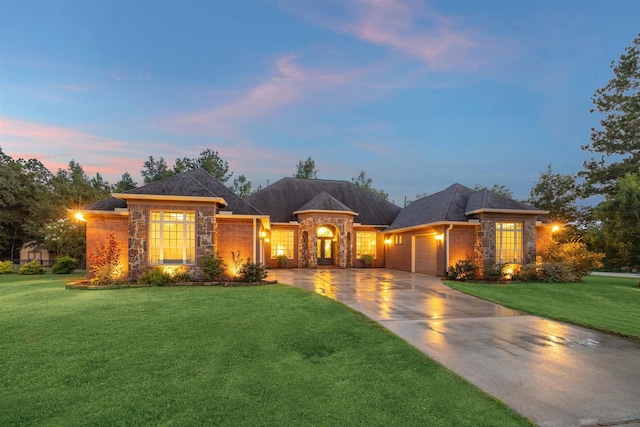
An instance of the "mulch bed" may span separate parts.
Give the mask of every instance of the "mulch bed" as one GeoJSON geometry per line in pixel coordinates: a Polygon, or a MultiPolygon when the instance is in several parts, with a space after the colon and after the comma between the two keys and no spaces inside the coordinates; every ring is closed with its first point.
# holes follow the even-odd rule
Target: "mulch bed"
{"type": "MultiPolygon", "coordinates": [[[[274,284],[278,284],[277,280],[270,281],[250,282],[246,282],[230,280],[215,282],[180,282],[167,284],[161,286],[200,287],[212,286],[225,287],[252,286],[260,286],[274,284]]],[[[159,285],[131,283],[122,283],[110,285],[98,285],[92,284],[87,280],[83,280],[79,281],[71,282],[65,285],[65,289],[74,290],[104,290],[109,289],[132,288],[155,287],[159,285]]]]}

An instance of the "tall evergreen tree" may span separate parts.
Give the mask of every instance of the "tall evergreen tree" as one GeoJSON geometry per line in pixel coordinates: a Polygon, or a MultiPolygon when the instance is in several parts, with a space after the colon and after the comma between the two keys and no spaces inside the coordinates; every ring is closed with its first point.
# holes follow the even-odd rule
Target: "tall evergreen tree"
{"type": "Polygon", "coordinates": [[[592,98],[595,107],[590,112],[596,111],[604,115],[600,122],[601,128],[591,130],[591,144],[581,147],[591,152],[601,154],[600,158],[593,158],[588,161],[584,162],[584,170],[579,172],[579,176],[585,178],[585,196],[596,194],[606,194],[611,191],[615,191],[617,179],[629,172],[636,172],[640,163],[640,33],[632,45],[626,48],[617,63],[612,62],[611,66],[615,75],[606,86],[597,90],[592,98]]]}

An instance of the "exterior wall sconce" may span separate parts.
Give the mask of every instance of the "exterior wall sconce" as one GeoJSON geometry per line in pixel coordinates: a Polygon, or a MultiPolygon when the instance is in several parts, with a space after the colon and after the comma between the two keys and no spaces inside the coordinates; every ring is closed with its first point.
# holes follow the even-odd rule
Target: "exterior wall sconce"
{"type": "Polygon", "coordinates": [[[444,234],[438,234],[436,235],[435,236],[435,240],[438,241],[443,241],[444,239],[444,234]]]}
{"type": "Polygon", "coordinates": [[[77,220],[81,221],[86,222],[86,220],[81,212],[77,212],[74,214],[74,218],[77,220]]]}
{"type": "Polygon", "coordinates": [[[391,243],[391,239],[389,238],[387,239],[385,239],[384,242],[385,245],[390,245],[391,243]]]}
{"type": "Polygon", "coordinates": [[[555,233],[559,231],[561,227],[558,225],[553,225],[551,231],[553,233],[555,233]]]}

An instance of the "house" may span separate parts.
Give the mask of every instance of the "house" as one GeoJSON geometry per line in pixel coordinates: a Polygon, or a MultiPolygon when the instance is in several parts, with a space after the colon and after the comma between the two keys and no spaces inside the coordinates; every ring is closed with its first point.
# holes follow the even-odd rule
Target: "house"
{"type": "Polygon", "coordinates": [[[458,260],[470,257],[485,268],[501,263],[524,265],[535,261],[536,252],[551,240],[551,229],[542,216],[548,213],[487,190],[475,190],[456,184],[401,208],[348,181],[284,178],[242,200],[204,170],[192,170],[122,193],[85,207],[82,212],[87,222],[87,265],[112,236],[120,249],[122,267],[132,279],[150,267],[197,269],[201,258],[216,254],[224,259],[227,266],[232,266],[232,252],[275,269],[285,260],[288,267],[311,268],[330,266],[341,268],[363,267],[362,255],[373,256],[372,266],[441,275],[458,260]]]}

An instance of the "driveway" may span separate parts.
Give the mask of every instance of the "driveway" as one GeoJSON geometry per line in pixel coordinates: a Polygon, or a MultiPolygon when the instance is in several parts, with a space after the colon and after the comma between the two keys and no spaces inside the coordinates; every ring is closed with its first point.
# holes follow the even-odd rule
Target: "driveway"
{"type": "Polygon", "coordinates": [[[541,426],[640,426],[640,343],[587,329],[522,313],[458,292],[443,285],[437,277],[384,269],[324,269],[310,270],[295,269],[291,270],[270,270],[269,278],[317,292],[341,302],[373,319],[423,352],[541,426]]]}

